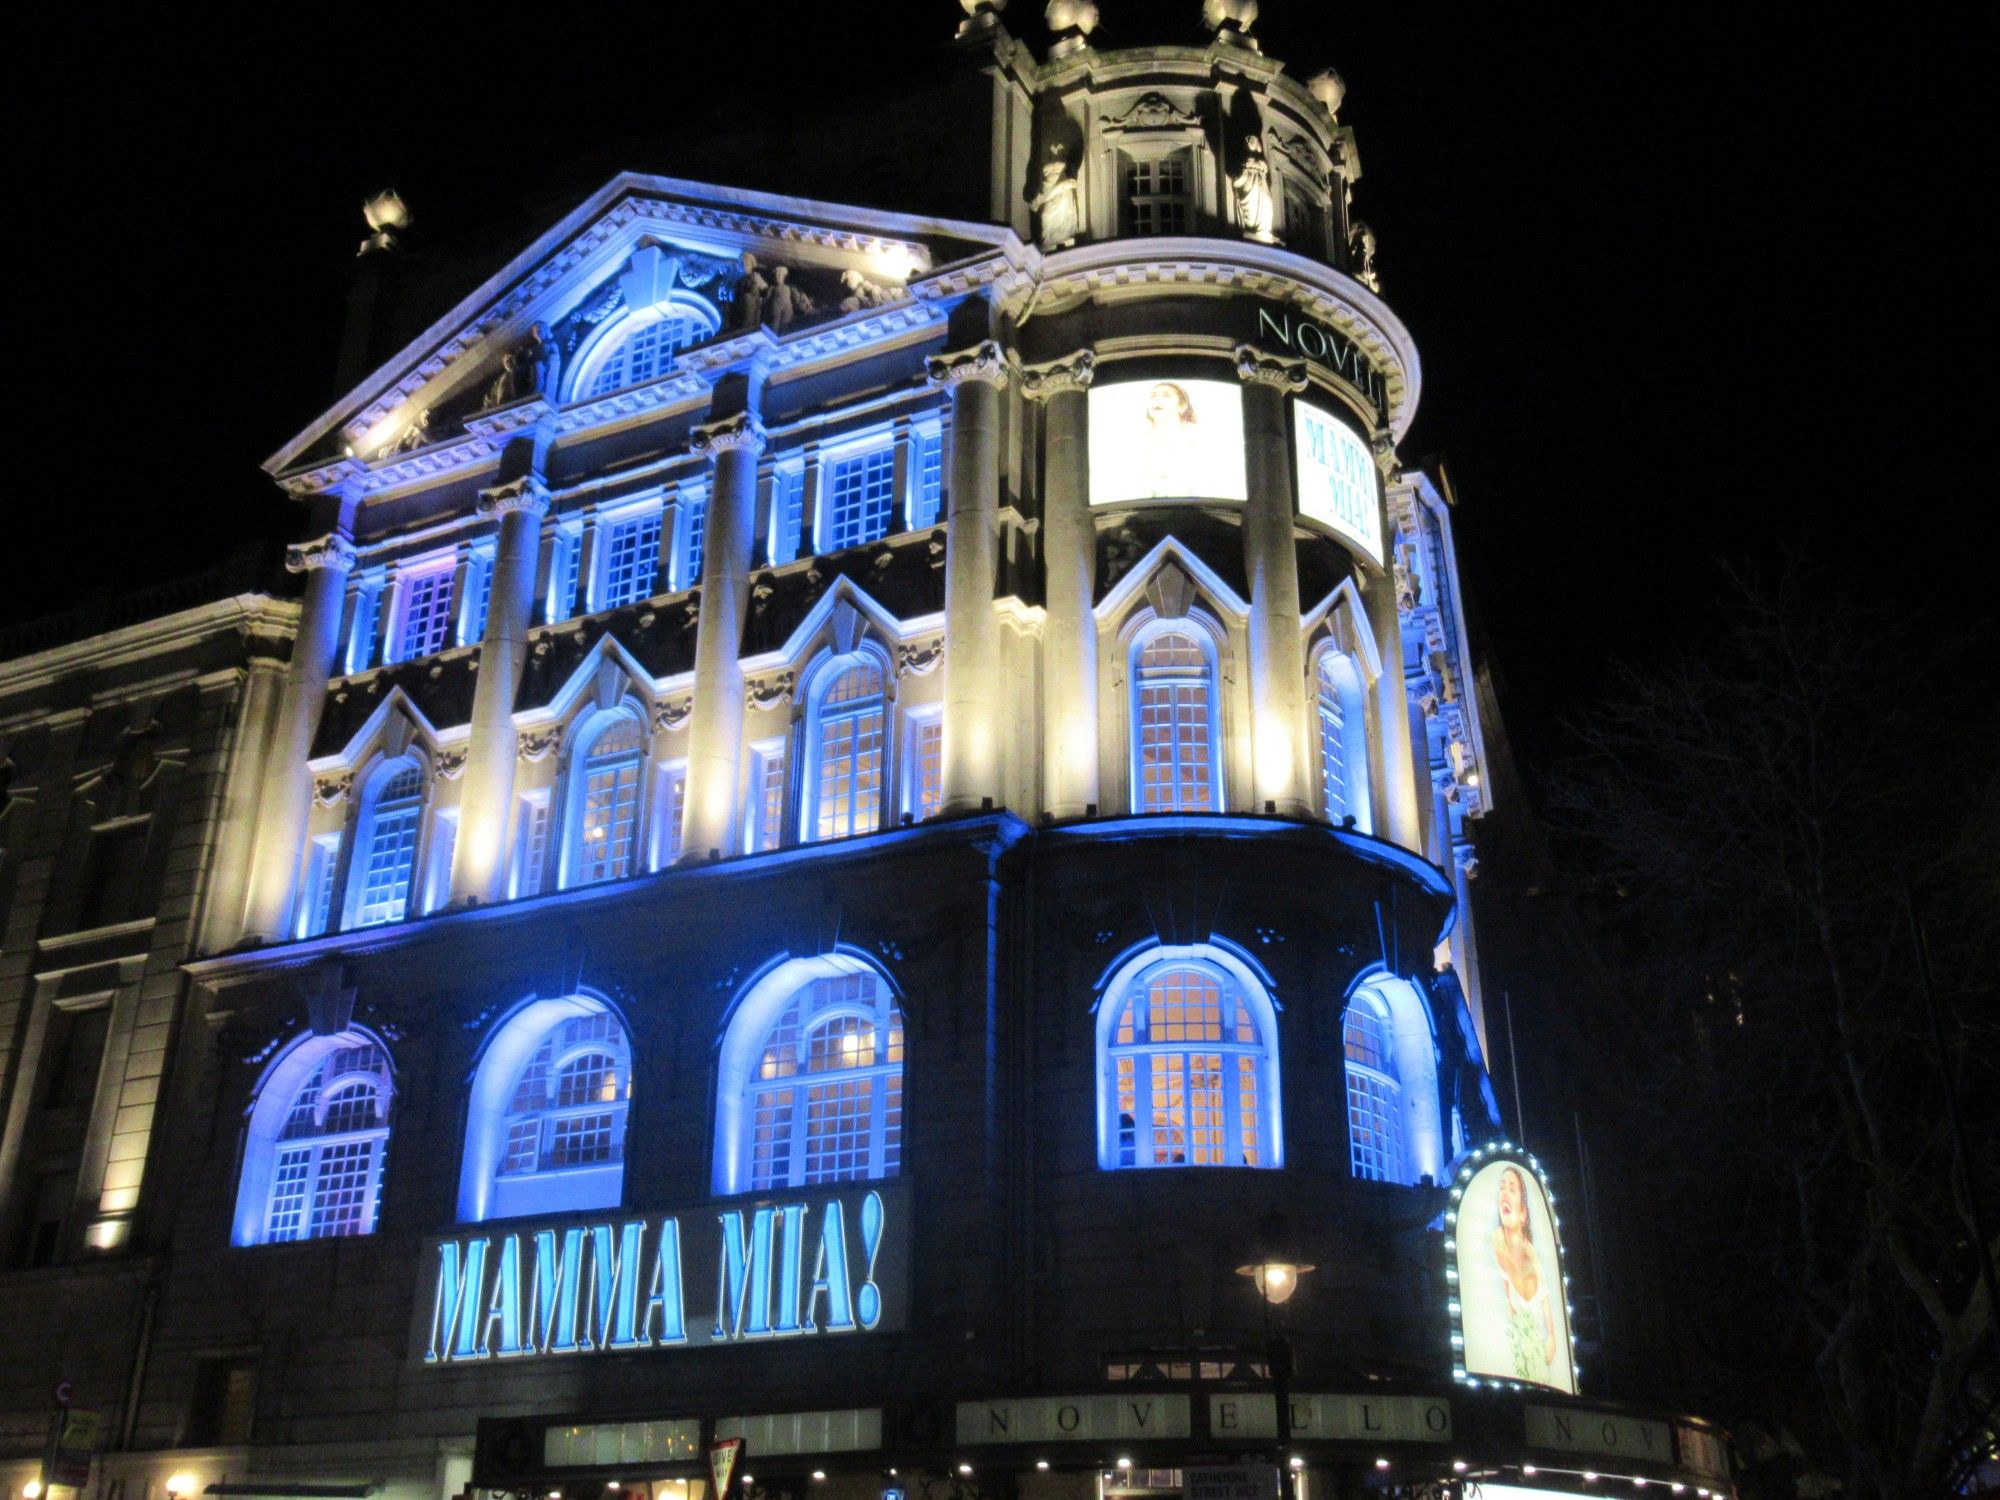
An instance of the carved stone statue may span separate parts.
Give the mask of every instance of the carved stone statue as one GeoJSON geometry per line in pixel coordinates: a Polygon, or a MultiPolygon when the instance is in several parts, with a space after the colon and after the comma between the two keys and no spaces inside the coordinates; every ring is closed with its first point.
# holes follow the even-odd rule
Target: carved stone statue
{"type": "Polygon", "coordinates": [[[755,329],[763,322],[765,299],[771,285],[758,269],[758,262],[755,254],[744,252],[741,257],[742,274],[734,282],[735,308],[735,327],[741,330],[755,329]]]}
{"type": "Polygon", "coordinates": [[[1083,228],[1082,200],[1077,179],[1059,155],[1054,155],[1043,165],[1041,190],[1030,205],[1040,216],[1038,242],[1044,250],[1057,250],[1075,242],[1083,228]]]}
{"type": "Polygon", "coordinates": [[[480,411],[491,410],[513,402],[522,395],[524,353],[510,350],[502,355],[501,368],[487,388],[480,405],[480,411]]]}
{"type": "Polygon", "coordinates": [[[1365,222],[1356,221],[1351,229],[1349,247],[1351,272],[1356,280],[1372,291],[1381,291],[1380,280],[1374,265],[1377,243],[1375,234],[1365,222]]]}
{"type": "Polygon", "coordinates": [[[840,281],[844,294],[838,306],[841,313],[848,314],[859,310],[883,305],[892,299],[892,294],[870,281],[858,270],[848,269],[841,273],[840,281]]]}
{"type": "Polygon", "coordinates": [[[553,401],[559,387],[563,358],[561,349],[548,324],[539,321],[533,326],[525,347],[525,352],[532,374],[531,392],[553,401]]]}
{"type": "Polygon", "coordinates": [[[789,267],[778,265],[772,268],[772,282],[766,298],[766,320],[774,332],[782,334],[799,314],[809,314],[816,310],[813,300],[806,292],[789,284],[789,267]]]}
{"type": "Polygon", "coordinates": [[[1241,168],[1232,181],[1237,205],[1239,225],[1246,236],[1265,243],[1275,243],[1274,224],[1274,208],[1269,164],[1264,155],[1261,143],[1255,136],[1245,141],[1246,156],[1241,168]]]}
{"type": "Polygon", "coordinates": [[[410,452],[423,447],[430,441],[430,426],[431,416],[428,409],[419,407],[400,436],[384,451],[387,455],[392,456],[410,452]]]}

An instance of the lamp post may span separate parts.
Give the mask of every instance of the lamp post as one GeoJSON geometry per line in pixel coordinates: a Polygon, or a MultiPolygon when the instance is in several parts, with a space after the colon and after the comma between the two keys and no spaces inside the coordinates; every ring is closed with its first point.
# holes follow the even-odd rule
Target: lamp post
{"type": "Polygon", "coordinates": [[[1286,1224],[1281,1214],[1266,1214],[1259,1224],[1262,1260],[1238,1268],[1238,1274],[1251,1278],[1262,1301],[1269,1373],[1273,1389],[1278,1467],[1282,1500],[1297,1500],[1295,1475],[1290,1462],[1289,1448],[1291,1439],[1290,1382],[1292,1371],[1291,1346],[1273,1321],[1272,1308],[1284,1305],[1297,1289],[1300,1279],[1315,1268],[1288,1254],[1286,1224]]]}

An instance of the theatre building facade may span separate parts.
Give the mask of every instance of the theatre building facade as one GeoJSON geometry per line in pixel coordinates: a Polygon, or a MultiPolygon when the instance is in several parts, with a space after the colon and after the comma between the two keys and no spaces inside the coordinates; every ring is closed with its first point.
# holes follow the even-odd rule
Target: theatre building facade
{"type": "MultiPolygon", "coordinates": [[[[1206,46],[1098,50],[1092,5],[1058,2],[1034,50],[968,0],[946,151],[965,155],[986,211],[932,218],[649,176],[615,178],[361,382],[268,463],[301,521],[291,589],[212,599],[81,639],[29,640],[0,665],[0,1315],[0,1477],[12,1497],[572,1495],[1046,1497],[1467,1487],[1730,1489],[1721,1433],[1696,1417],[1597,1400],[1576,1351],[1562,1218],[1541,1165],[1501,1137],[1469,896],[1484,757],[1446,496],[1398,453],[1421,391],[1416,347],[1379,292],[1337,77],[1300,82],[1257,48],[1249,2],[1209,4],[1206,46]]],[[[392,266],[403,216],[379,200],[365,257],[392,266]]]]}

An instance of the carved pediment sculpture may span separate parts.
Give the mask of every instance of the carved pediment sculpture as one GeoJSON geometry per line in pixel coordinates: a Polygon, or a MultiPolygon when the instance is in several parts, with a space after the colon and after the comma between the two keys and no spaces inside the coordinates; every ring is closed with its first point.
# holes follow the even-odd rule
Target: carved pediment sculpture
{"type": "Polygon", "coordinates": [[[1182,129],[1199,125],[1199,117],[1191,111],[1181,111],[1163,92],[1149,91],[1136,99],[1123,115],[1101,117],[1099,127],[1108,134],[1139,130],[1182,129]]]}

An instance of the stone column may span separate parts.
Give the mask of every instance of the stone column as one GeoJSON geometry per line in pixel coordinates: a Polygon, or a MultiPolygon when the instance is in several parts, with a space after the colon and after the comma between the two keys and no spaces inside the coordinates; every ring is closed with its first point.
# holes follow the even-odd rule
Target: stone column
{"type": "Polygon", "coordinates": [[[758,459],[765,435],[753,415],[742,413],[694,429],[693,448],[711,457],[712,475],[704,541],[692,711],[681,847],[683,863],[706,859],[710,850],[736,851],[745,710],[745,682],[740,662],[755,514],[758,459]]]}
{"type": "Polygon", "coordinates": [[[1313,813],[1301,761],[1305,687],[1296,545],[1294,541],[1294,490],[1286,398],[1306,386],[1303,360],[1277,360],[1245,345],[1236,349],[1238,374],[1243,383],[1247,489],[1242,535],[1251,599],[1248,630],[1252,749],[1252,811],[1263,812],[1269,805],[1285,816],[1306,817],[1313,813]]]}
{"type": "Polygon", "coordinates": [[[1061,360],[1025,371],[1024,395],[1045,402],[1042,546],[1045,574],[1045,619],[1042,644],[1043,676],[1042,766],[1045,810],[1056,818],[1081,817],[1099,801],[1098,646],[1093,606],[1097,537],[1088,502],[1087,393],[1094,371],[1094,354],[1084,349],[1061,360]]]}
{"type": "Polygon", "coordinates": [[[347,576],[357,557],[347,537],[336,530],[321,538],[288,549],[287,569],[307,574],[307,586],[264,765],[252,873],[245,920],[245,936],[271,942],[288,939],[312,792],[307,764],[335,657],[347,576]]]}
{"type": "Polygon", "coordinates": [[[525,661],[541,547],[541,525],[549,507],[549,495],[539,479],[524,477],[481,492],[480,514],[498,516],[498,534],[471,717],[468,757],[464,775],[450,887],[450,902],[494,902],[504,895],[505,855],[512,809],[517,750],[512,710],[525,661]]]}
{"type": "Polygon", "coordinates": [[[995,341],[987,340],[971,348],[928,359],[929,381],[950,391],[954,439],[951,474],[951,511],[947,525],[946,624],[943,672],[942,813],[978,811],[986,800],[996,807],[1004,801],[1001,705],[1003,698],[999,624],[994,609],[998,548],[997,527],[1000,451],[1000,396],[1008,377],[1004,355],[995,341]]]}

